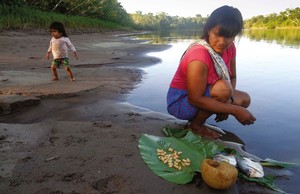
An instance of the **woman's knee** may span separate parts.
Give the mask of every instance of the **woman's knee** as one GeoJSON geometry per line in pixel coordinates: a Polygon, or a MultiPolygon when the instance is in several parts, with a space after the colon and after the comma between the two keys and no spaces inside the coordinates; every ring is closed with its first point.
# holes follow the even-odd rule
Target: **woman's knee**
{"type": "Polygon", "coordinates": [[[234,94],[234,104],[241,106],[246,108],[249,107],[249,106],[251,102],[251,98],[249,94],[247,92],[236,90],[234,94]]]}
{"type": "Polygon", "coordinates": [[[246,108],[249,107],[249,106],[251,102],[251,98],[249,94],[247,92],[246,94],[247,96],[244,100],[242,106],[246,108]]]}
{"type": "Polygon", "coordinates": [[[226,80],[219,80],[212,86],[211,90],[211,94],[210,92],[212,98],[216,99],[222,102],[225,102],[233,96],[233,90],[230,81],[226,80]]]}

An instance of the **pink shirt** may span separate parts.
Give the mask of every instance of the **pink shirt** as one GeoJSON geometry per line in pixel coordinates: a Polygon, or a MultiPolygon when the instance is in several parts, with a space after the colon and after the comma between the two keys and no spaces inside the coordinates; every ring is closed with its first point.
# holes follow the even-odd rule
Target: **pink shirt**
{"type": "MultiPolygon", "coordinates": [[[[207,65],[208,69],[207,84],[213,85],[219,78],[215,70],[213,61],[208,51],[203,46],[199,45],[195,45],[187,51],[180,62],[180,63],[176,72],[171,82],[170,87],[180,89],[187,89],[187,68],[189,63],[193,61],[200,61],[207,65]]],[[[231,75],[230,66],[231,60],[235,58],[236,54],[236,49],[234,43],[232,43],[228,49],[227,49],[223,52],[222,57],[228,69],[229,74],[231,75]]]]}

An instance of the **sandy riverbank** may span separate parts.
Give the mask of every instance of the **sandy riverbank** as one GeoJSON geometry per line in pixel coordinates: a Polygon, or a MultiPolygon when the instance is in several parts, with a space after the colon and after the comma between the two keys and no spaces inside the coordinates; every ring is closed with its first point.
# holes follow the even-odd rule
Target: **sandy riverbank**
{"type": "MultiPolygon", "coordinates": [[[[133,106],[126,102],[126,96],[141,80],[144,73],[139,67],[156,64],[161,59],[145,56],[147,52],[160,51],[170,47],[165,45],[151,45],[143,44],[139,41],[112,34],[79,34],[70,35],[70,39],[78,50],[79,60],[75,61],[70,54],[72,68],[76,81],[70,82],[64,70],[59,68],[60,81],[55,82],[51,81],[50,60],[43,59],[51,37],[47,34],[30,34],[22,32],[1,32],[0,37],[0,60],[1,70],[0,74],[1,98],[6,100],[16,96],[22,99],[30,97],[39,99],[38,103],[29,104],[26,108],[18,107],[17,112],[12,109],[10,114],[1,114],[0,123],[0,193],[169,193],[261,193],[260,188],[239,182],[230,189],[225,191],[216,191],[209,188],[204,184],[197,184],[178,185],[170,183],[156,176],[144,163],[138,152],[138,141],[142,133],[162,136],[160,129],[168,125],[178,126],[183,123],[172,117],[133,106]]],[[[263,193],[273,193],[268,190],[263,193]]]]}

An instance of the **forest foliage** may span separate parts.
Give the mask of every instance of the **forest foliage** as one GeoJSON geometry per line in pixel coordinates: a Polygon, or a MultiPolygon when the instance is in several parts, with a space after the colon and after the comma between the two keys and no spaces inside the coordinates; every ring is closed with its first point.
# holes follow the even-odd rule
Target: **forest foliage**
{"type": "Polygon", "coordinates": [[[28,7],[33,8],[47,12],[58,13],[65,15],[80,16],[105,20],[125,25],[131,23],[131,19],[129,15],[117,0],[2,0],[4,5],[13,6],[24,6],[28,7]]]}
{"type": "Polygon", "coordinates": [[[199,14],[194,17],[188,17],[170,16],[166,13],[165,12],[161,12],[155,15],[152,13],[143,14],[143,13],[139,11],[131,15],[131,17],[134,23],[136,28],[140,29],[159,30],[185,30],[190,29],[188,30],[202,28],[207,18],[203,17],[199,14]]]}
{"type": "Polygon", "coordinates": [[[0,29],[19,29],[42,28],[49,25],[54,20],[63,22],[68,25],[69,28],[76,29],[98,29],[98,31],[109,29],[123,30],[134,26],[130,16],[117,0],[0,0],[0,29]]]}
{"type": "MultiPolygon", "coordinates": [[[[206,21],[208,17],[203,17],[199,14],[194,17],[187,17],[187,18],[176,16],[170,16],[166,13],[162,12],[155,15],[153,13],[143,14],[139,11],[131,15],[132,19],[134,23],[138,25],[139,28],[156,30],[159,29],[170,29],[174,30],[181,29],[181,30],[188,29],[196,29],[202,28],[206,21]]],[[[244,28],[264,28],[268,29],[283,28],[300,28],[300,7],[293,9],[287,9],[283,11],[278,14],[274,13],[264,16],[263,15],[255,16],[247,20],[244,20],[244,28]]]]}
{"type": "Polygon", "coordinates": [[[274,13],[264,16],[263,15],[255,16],[250,19],[245,21],[245,28],[265,28],[269,29],[282,28],[289,28],[300,27],[300,7],[298,7],[294,9],[287,9],[283,11],[278,14],[274,13]]]}
{"type": "MultiPolygon", "coordinates": [[[[41,27],[53,20],[58,20],[69,23],[73,27],[97,27],[117,29],[120,28],[126,28],[142,30],[184,30],[201,29],[209,16],[203,17],[200,13],[194,17],[189,17],[171,16],[164,12],[156,13],[157,14],[149,13],[144,14],[140,11],[129,14],[117,0],[0,0],[0,28],[4,29],[15,28],[27,28],[39,26],[41,27]]],[[[265,16],[261,15],[253,17],[245,21],[245,28],[266,28],[270,29],[281,28],[300,28],[300,7],[293,9],[287,9],[277,14],[273,13],[265,16]]]]}

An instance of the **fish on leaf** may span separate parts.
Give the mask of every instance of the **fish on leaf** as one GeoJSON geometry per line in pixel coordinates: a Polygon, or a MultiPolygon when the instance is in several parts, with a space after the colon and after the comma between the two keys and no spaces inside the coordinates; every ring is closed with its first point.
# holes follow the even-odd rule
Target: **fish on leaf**
{"type": "Polygon", "coordinates": [[[244,157],[240,158],[237,158],[237,163],[240,170],[249,177],[258,178],[264,177],[264,173],[262,165],[258,162],[256,162],[248,158],[244,157]]]}

